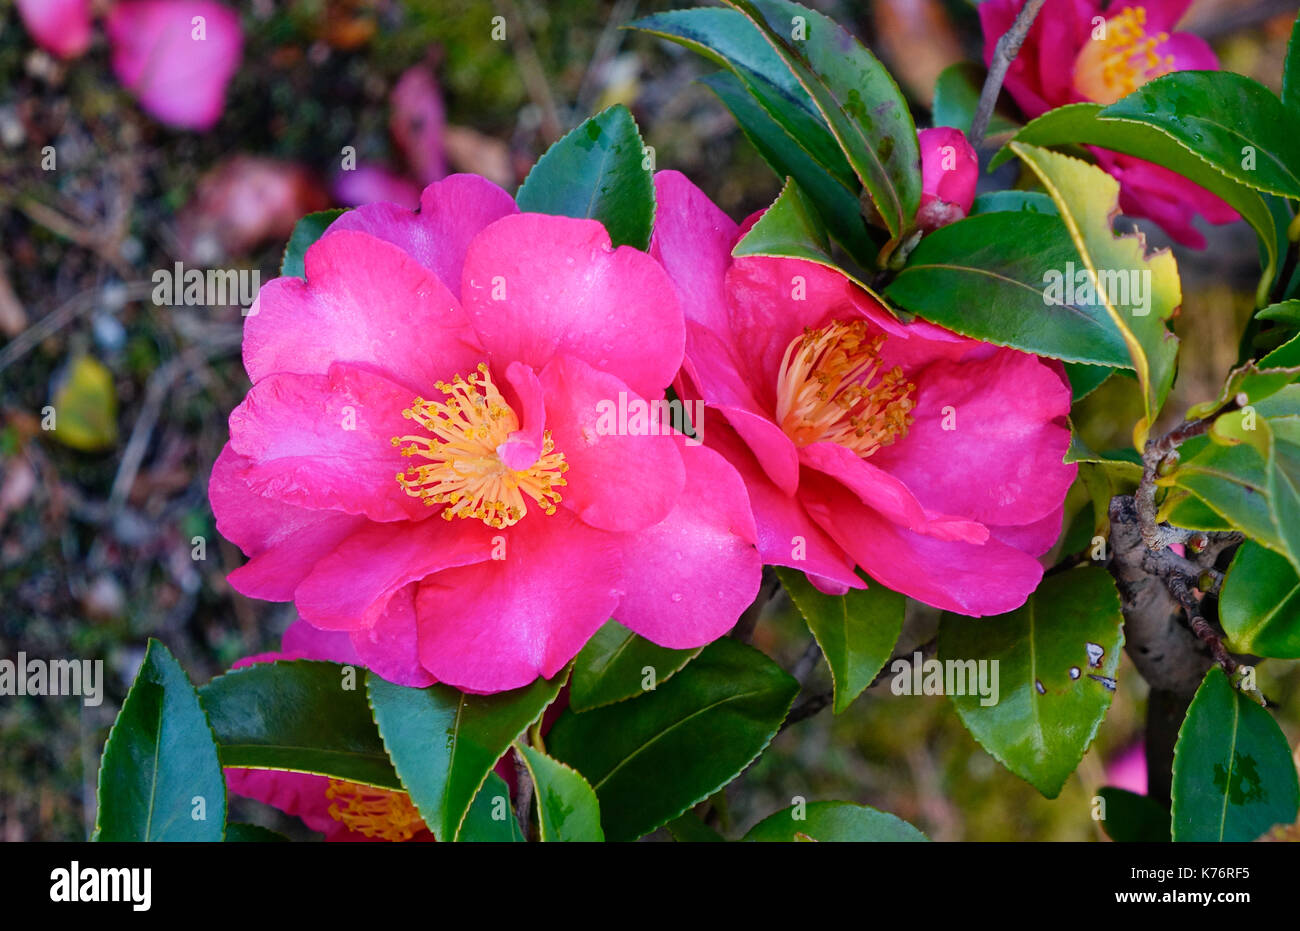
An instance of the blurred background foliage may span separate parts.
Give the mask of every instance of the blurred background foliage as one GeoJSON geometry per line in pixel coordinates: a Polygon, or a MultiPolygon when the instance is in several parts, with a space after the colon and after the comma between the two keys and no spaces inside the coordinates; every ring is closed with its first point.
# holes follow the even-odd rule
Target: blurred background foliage
{"type": "MultiPolygon", "coordinates": [[[[150,636],[162,638],[200,684],[242,656],[276,647],[293,607],[248,601],[223,580],[243,557],[216,534],[205,491],[211,465],[226,437],[225,419],[248,387],[238,355],[239,307],[158,307],[151,302],[151,274],[180,260],[276,273],[288,221],[327,203],[344,147],[398,174],[409,169],[389,130],[390,93],[401,75],[416,65],[436,76],[447,115],[441,138],[450,170],[482,172],[512,190],[544,148],[588,114],[619,101],[632,108],[659,167],[683,170],[737,220],[771,202],[780,186],[699,78],[709,65],[677,47],[616,28],[639,15],[690,4],[655,0],[483,0],[246,0],[237,4],[244,33],[244,54],[218,125],[203,133],[172,130],[150,119],[113,79],[102,37],[79,60],[58,61],[32,43],[10,3],[0,4],[0,472],[0,656],[104,658],[106,699],[91,709],[75,698],[0,697],[0,840],[80,839],[92,825],[97,756],[150,636]],[[42,408],[54,403],[62,420],[52,435],[41,428],[42,408]],[[41,149],[53,145],[58,171],[41,170],[41,149]],[[506,41],[491,35],[494,16],[507,19],[506,41]],[[191,558],[201,536],[206,559],[191,558]]],[[[1141,740],[1145,686],[1126,660],[1115,702],[1094,746],[1057,801],[1046,800],[977,747],[943,697],[897,697],[878,685],[837,718],[826,711],[781,733],[768,753],[728,791],[727,817],[738,832],[795,797],[854,800],[893,812],[940,840],[1098,840],[1091,802],[1098,788],[1122,778],[1141,740]]],[[[1231,365],[1258,271],[1252,233],[1241,224],[1206,229],[1212,245],[1202,253],[1179,252],[1185,302],[1176,324],[1185,349],[1170,415],[1214,395],[1231,365]]],[[[979,59],[982,42],[973,6],[965,0],[811,2],[853,30],[896,72],[924,127],[935,76],[954,61],[979,59]]],[[[1196,0],[1185,24],[1212,41],[1224,64],[1276,88],[1295,3],[1196,0]]],[[[1109,383],[1080,405],[1077,426],[1093,448],[1122,446],[1137,415],[1135,392],[1109,383]]],[[[789,668],[802,653],[809,636],[787,600],[778,598],[754,641],[789,668]]],[[[1273,662],[1261,670],[1261,688],[1284,708],[1282,724],[1293,746],[1300,735],[1300,675],[1295,665],[1273,662]]],[[[913,604],[899,650],[928,641],[938,620],[933,611],[913,604]]],[[[254,803],[236,799],[233,814],[303,837],[310,833],[254,803]]]]}

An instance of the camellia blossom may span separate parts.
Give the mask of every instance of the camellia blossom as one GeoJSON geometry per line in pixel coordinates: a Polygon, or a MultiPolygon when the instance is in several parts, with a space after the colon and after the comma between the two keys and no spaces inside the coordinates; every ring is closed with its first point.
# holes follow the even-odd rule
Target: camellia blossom
{"type": "Polygon", "coordinates": [[[671,649],[703,645],[728,630],[757,593],[761,571],[748,499],[741,478],[719,453],[675,435],[611,435],[599,428],[601,401],[660,399],[682,364],[685,322],[672,283],[652,257],[629,247],[614,248],[598,221],[519,213],[509,194],[478,176],[454,175],[425,189],[418,214],[390,204],[369,205],[342,215],[305,254],[305,279],[279,278],[264,285],[245,323],[243,358],[253,388],[230,417],[230,440],[215,464],[209,491],[219,530],[252,558],[229,577],[233,587],[252,598],[294,601],[301,617],[321,629],[347,631],[365,664],[389,680],[413,686],[440,681],[475,692],[503,691],[558,672],[609,617],[671,649]]]}
{"type": "Polygon", "coordinates": [[[921,130],[918,134],[922,167],[922,193],[916,222],[923,230],[930,231],[963,218],[968,214],[973,204],[979,171],[977,155],[961,130],[949,127],[937,127],[921,130]]]}
{"type": "Polygon", "coordinates": [[[652,248],[678,286],[687,316],[687,349],[679,393],[703,399],[715,418],[707,422],[705,442],[722,452],[745,479],[754,509],[763,561],[802,570],[821,590],[836,594],[864,586],[855,565],[886,586],[937,607],[968,615],[999,614],[1022,605],[1041,579],[1039,557],[1055,543],[1076,465],[1065,464],[1071,391],[1060,366],[1025,353],[965,338],[923,321],[903,325],[872,297],[838,272],[808,261],[762,257],[732,258],[731,251],[743,231],[681,174],[669,171],[656,175],[658,211],[652,248]]]}
{"type": "MultiPolygon", "coordinates": [[[[231,793],[263,802],[300,819],[311,829],[324,834],[326,841],[430,841],[434,839],[407,793],[354,783],[321,775],[295,772],[228,767],[224,770],[228,789],[231,793]]],[[[231,669],[237,669],[257,663],[301,659],[324,660],[350,665],[363,665],[346,633],[321,631],[299,620],[290,626],[283,636],[280,652],[260,654],[237,661],[231,669]]]]}
{"type": "Polygon", "coordinates": [[[232,9],[212,0],[127,0],[114,5],[106,18],[106,29],[112,50],[112,66],[120,82],[137,97],[143,109],[160,121],[180,128],[207,129],[217,122],[224,107],[226,86],[239,65],[243,40],[238,16],[232,9]]]}
{"type": "MultiPolygon", "coordinates": [[[[1157,77],[1178,70],[1219,70],[1217,57],[1206,42],[1195,35],[1173,31],[1192,0],[1047,0],[1027,35],[1025,43],[1009,69],[1003,85],[1031,119],[1062,105],[1080,102],[1113,103],[1157,77]]],[[[1145,160],[1089,146],[1101,166],[1121,182],[1120,206],[1125,213],[1154,220],[1174,240],[1195,248],[1204,248],[1206,240],[1193,223],[1198,212],[1213,224],[1233,222],[1240,216],[1218,197],[1168,169],[1145,160]]],[[[991,63],[997,40],[1011,27],[1025,0],[987,0],[978,6],[985,39],[984,60],[991,63]]]]}
{"type": "Polygon", "coordinates": [[[53,54],[65,59],[75,58],[85,52],[91,42],[91,0],[17,0],[17,7],[26,29],[41,46],[53,54]]]}

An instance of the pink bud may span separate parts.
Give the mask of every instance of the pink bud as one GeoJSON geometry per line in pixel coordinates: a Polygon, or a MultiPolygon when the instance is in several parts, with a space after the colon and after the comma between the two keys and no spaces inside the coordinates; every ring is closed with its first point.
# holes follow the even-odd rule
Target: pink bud
{"type": "Polygon", "coordinates": [[[965,217],[969,211],[973,202],[979,168],[976,153],[960,130],[948,126],[921,130],[918,134],[921,153],[923,190],[916,223],[924,230],[931,231],[965,217]]]}
{"type": "Polygon", "coordinates": [[[85,51],[91,41],[91,19],[90,0],[17,0],[17,7],[26,28],[38,44],[53,54],[66,59],[74,58],[85,51]]]}

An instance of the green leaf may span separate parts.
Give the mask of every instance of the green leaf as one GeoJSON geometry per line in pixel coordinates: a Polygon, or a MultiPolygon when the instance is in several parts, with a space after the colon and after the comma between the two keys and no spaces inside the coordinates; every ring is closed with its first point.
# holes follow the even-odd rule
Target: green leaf
{"type": "MultiPolygon", "coordinates": [[[[987,72],[979,65],[968,62],[961,62],[945,68],[936,80],[932,106],[933,125],[954,127],[969,135],[987,72]]],[[[1001,112],[995,111],[990,120],[986,135],[992,137],[1014,132],[1021,126],[1001,112]]]]}
{"type": "Polygon", "coordinates": [[[1173,766],[1172,800],[1173,841],[1253,841],[1276,825],[1295,822],[1300,799],[1296,768],[1285,737],[1269,712],[1234,689],[1218,666],[1209,669],[1189,708],[1178,735],[1173,766]]]}
{"type": "Polygon", "coordinates": [[[655,211],[655,198],[651,172],[646,164],[645,147],[633,117],[626,107],[619,103],[584,121],[548,149],[529,173],[515,198],[522,211],[598,220],[605,225],[614,246],[629,245],[639,249],[648,248],[655,211]]]}
{"type": "Polygon", "coordinates": [[[225,838],[225,842],[260,843],[289,843],[289,838],[277,832],[255,824],[237,822],[227,824],[225,838]]]}
{"type": "Polygon", "coordinates": [[[304,261],[306,252],[325,232],[330,225],[347,210],[343,209],[330,209],[305,215],[297,221],[282,256],[280,274],[284,276],[305,277],[304,261]]]}
{"type": "Polygon", "coordinates": [[[73,360],[59,376],[52,400],[55,417],[52,436],[66,446],[85,452],[96,452],[112,448],[117,440],[117,400],[112,372],[99,361],[89,356],[82,355],[73,360]]]}
{"type": "Polygon", "coordinates": [[[1064,367],[1072,389],[1072,403],[1080,401],[1101,386],[1116,370],[1112,367],[1066,362],[1064,367]]]}
{"type": "MultiPolygon", "coordinates": [[[[1267,255],[1266,268],[1257,293],[1257,301],[1264,302],[1277,268],[1277,231],[1273,217],[1260,194],[1250,186],[1238,181],[1212,160],[1211,155],[1199,147],[1189,148],[1162,127],[1124,119],[1108,118],[1114,109],[1091,103],[1079,103],[1056,108],[1032,121],[1017,134],[1014,141],[1041,147],[1051,147],[1077,143],[1085,143],[1145,159],[1170,169],[1222,198],[1241,214],[1257,233],[1267,255]]],[[[1013,155],[1008,146],[995,155],[990,167],[994,168],[1013,155]]],[[[1234,159],[1239,163],[1243,156],[1238,152],[1234,159]]]]}
{"type": "Polygon", "coordinates": [[[707,825],[696,815],[689,811],[666,824],[666,828],[677,842],[688,843],[719,843],[727,841],[721,834],[707,825]]]}
{"type": "Polygon", "coordinates": [[[362,668],[317,661],[300,660],[257,663],[217,676],[198,691],[216,734],[222,765],[312,773],[386,789],[403,789],[380,739],[358,679],[362,668]]]}
{"type": "Polygon", "coordinates": [[[665,684],[638,698],[578,714],[568,711],[559,717],[547,736],[547,748],[555,758],[577,769],[587,778],[599,799],[605,835],[612,841],[632,840],[679,816],[732,780],[766,747],[779,728],[798,690],[798,683],[762,653],[726,637],[715,642],[665,684]]]}
{"type": "Polygon", "coordinates": [[[1149,797],[1114,787],[1104,787],[1098,792],[1105,805],[1105,815],[1101,823],[1107,835],[1115,842],[1169,842],[1171,835],[1169,811],[1149,797]]]}
{"type": "Polygon", "coordinates": [[[383,742],[414,804],[439,841],[455,840],[473,800],[493,767],[515,740],[552,703],[567,678],[567,668],[551,680],[540,679],[520,689],[488,695],[467,694],[440,683],[421,690],[395,685],[369,672],[366,678],[367,692],[383,742]]]}
{"type": "Polygon", "coordinates": [[[1282,102],[1291,112],[1293,119],[1300,118],[1300,17],[1296,18],[1290,39],[1284,66],[1281,97],[1282,102]]]}
{"type": "Polygon", "coordinates": [[[733,115],[745,135],[779,178],[792,178],[805,193],[830,233],[861,266],[868,267],[874,264],[877,249],[861,215],[859,199],[860,187],[845,164],[850,181],[845,182],[824,168],[759,105],[736,76],[728,71],[699,79],[714,92],[733,115]]]}
{"type": "Polygon", "coordinates": [[[580,773],[537,750],[522,744],[517,746],[532,777],[536,795],[540,838],[544,842],[604,841],[598,801],[590,786],[580,773]]]}
{"type": "Polygon", "coordinates": [[[903,626],[906,598],[874,581],[866,590],[851,590],[843,596],[827,596],[810,584],[803,572],[777,567],[777,573],[786,591],[805,620],[827,660],[832,676],[834,691],[833,713],[843,712],[873,680],[891,656],[903,626]]]}
{"type": "Polygon", "coordinates": [[[990,703],[971,687],[951,696],[960,717],[977,741],[1007,768],[1036,787],[1046,798],[1055,798],[1089,746],[1112,700],[1120,648],[1123,642],[1120,601],[1109,573],[1098,566],[1083,566],[1046,577],[1021,609],[997,617],[973,618],[946,613],[941,620],[938,651],[943,663],[965,662],[970,681],[969,662],[989,661],[989,680],[997,669],[996,700],[990,703]]]}
{"type": "Polygon", "coordinates": [[[1115,237],[1110,223],[1118,210],[1119,182],[1100,169],[1073,158],[1013,141],[1010,146],[1040,178],[1054,201],[1094,282],[1120,281],[1137,283],[1125,288],[1106,286],[1094,288],[1126,343],[1143,392],[1145,417],[1135,429],[1134,446],[1142,449],[1148,431],[1155,420],[1172,385],[1179,340],[1165,325],[1182,302],[1180,282],[1173,254],[1167,250],[1148,256],[1141,235],[1115,237]],[[1137,286],[1143,291],[1143,301],[1136,301],[1137,286]]]}
{"type": "Polygon", "coordinates": [[[1294,199],[1300,197],[1300,136],[1295,132],[1296,118],[1271,91],[1255,80],[1230,71],[1176,71],[1153,80],[1101,112],[1103,117],[1141,123],[1158,129],[1224,173],[1250,187],[1294,199]],[[1254,150],[1253,169],[1250,151],[1254,150]]]}
{"type": "Polygon", "coordinates": [[[928,840],[925,835],[910,824],[891,814],[866,806],[840,801],[822,801],[795,805],[777,812],[758,823],[743,837],[745,841],[770,842],[788,842],[802,840],[829,842],[919,842],[928,840]]]}
{"type": "Polygon", "coordinates": [[[655,685],[662,684],[698,654],[699,648],[688,650],[674,650],[658,646],[611,620],[604,625],[586,644],[575,660],[570,689],[570,707],[579,712],[635,697],[643,693],[648,669],[655,685]]]}
{"type": "Polygon", "coordinates": [[[1123,336],[1103,303],[1085,301],[1086,292],[1048,294],[1056,275],[1065,276],[1073,265],[1083,270],[1069,232],[1058,217],[1025,212],[997,212],[968,217],[928,234],[911,254],[907,265],[883,292],[889,300],[927,320],[973,338],[1045,356],[1094,365],[1131,368],[1133,364],[1123,336]]]}
{"type": "Polygon", "coordinates": [[[1292,659],[1300,658],[1300,577],[1285,557],[1247,540],[1238,550],[1223,582],[1219,602],[1220,620],[1234,652],[1256,654],[1268,657],[1292,659]]]}
{"type": "Polygon", "coordinates": [[[1051,197],[1046,194],[1035,191],[1007,190],[990,192],[977,195],[972,205],[970,215],[1001,212],[1024,212],[1055,216],[1060,215],[1051,197]]]}
{"type": "Polygon", "coordinates": [[[220,841],[224,835],[226,812],[225,783],[209,723],[187,675],[164,645],[150,638],[142,665],[107,738],[99,771],[95,839],[101,841],[220,841]]]}
{"type": "Polygon", "coordinates": [[[489,772],[487,779],[475,797],[466,816],[457,839],[462,842],[526,842],[525,837],[511,804],[509,788],[504,779],[495,772],[489,772]]]}
{"type": "MultiPolygon", "coordinates": [[[[864,189],[868,192],[895,244],[903,239],[910,230],[921,196],[920,156],[916,130],[907,103],[893,78],[872,53],[829,17],[787,0],[731,0],[728,5],[738,8],[756,25],[813,101],[864,189]],[[798,15],[806,25],[806,35],[791,36],[791,24],[798,15]]],[[[880,255],[883,261],[892,250],[888,248],[880,255]]]]}

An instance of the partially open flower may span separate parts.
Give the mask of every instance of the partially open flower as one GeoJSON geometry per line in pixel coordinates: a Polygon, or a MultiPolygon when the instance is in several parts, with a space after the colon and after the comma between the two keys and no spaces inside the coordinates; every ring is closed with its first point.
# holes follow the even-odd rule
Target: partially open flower
{"type": "Polygon", "coordinates": [[[658,211],[652,248],[677,283],[687,314],[686,359],[678,389],[688,396],[702,396],[714,417],[707,425],[706,442],[722,452],[747,481],[764,562],[799,569],[820,589],[834,594],[862,586],[855,564],[886,586],[937,607],[968,615],[1002,614],[1023,604],[1043,575],[1037,557],[1052,546],[1060,530],[1065,496],[1077,469],[1064,463],[1071,392],[1058,363],[966,338],[920,320],[906,325],[836,270],[804,260],[730,256],[741,230],[679,173],[663,171],[656,176],[658,211]]]}
{"type": "MultiPolygon", "coordinates": [[[[1219,70],[1218,59],[1207,43],[1198,36],[1174,31],[1192,0],[1047,0],[1007,73],[1004,86],[1031,119],[1062,105],[1080,102],[1111,104],[1156,78],[1176,70],[1219,70]]],[[[1204,249],[1206,239],[1193,223],[1198,212],[1213,224],[1233,222],[1240,216],[1218,197],[1173,172],[1145,160],[1089,146],[1101,166],[1121,181],[1120,205],[1125,213],[1154,220],[1174,241],[1204,249]]],[[[978,6],[984,33],[986,62],[991,62],[998,39],[1011,27],[1025,0],[986,0],[978,6]]]]}
{"type": "Polygon", "coordinates": [[[949,127],[936,127],[922,130],[918,134],[921,154],[923,187],[917,221],[922,230],[930,231],[965,217],[973,204],[979,171],[977,155],[961,130],[949,127]]]}
{"type": "Polygon", "coordinates": [[[659,399],[681,365],[685,326],[672,283],[651,256],[627,247],[612,249],[604,227],[596,221],[520,213],[507,193],[479,177],[458,174],[425,189],[419,214],[390,204],[370,205],[343,215],[305,255],[306,280],[280,277],[264,286],[245,326],[244,363],[254,387],[230,418],[230,441],[215,465],[209,492],[220,530],[252,558],[229,581],[249,597],[294,601],[302,618],[323,629],[347,631],[366,664],[393,681],[418,686],[436,680],[479,693],[509,689],[558,672],[610,616],[651,640],[674,649],[703,645],[728,630],[757,592],[761,572],[747,496],[740,478],[721,456],[670,431],[610,431],[602,421],[602,406],[659,399]]]}

